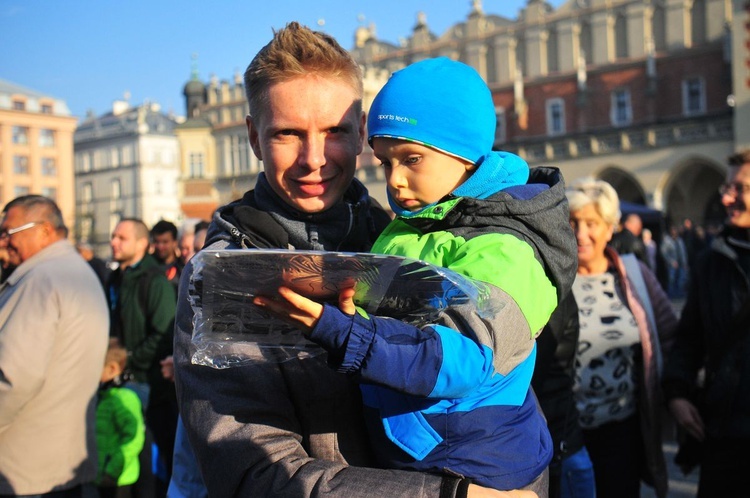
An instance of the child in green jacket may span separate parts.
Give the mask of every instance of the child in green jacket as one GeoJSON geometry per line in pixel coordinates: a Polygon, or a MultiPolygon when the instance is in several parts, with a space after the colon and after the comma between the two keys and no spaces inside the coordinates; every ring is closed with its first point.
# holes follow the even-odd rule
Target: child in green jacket
{"type": "Polygon", "coordinates": [[[99,467],[97,484],[101,498],[130,496],[129,488],[138,480],[140,469],[138,457],[144,445],[145,433],[145,426],[141,403],[135,392],[124,386],[122,375],[127,359],[127,351],[116,338],[111,338],[102,374],[96,413],[96,435],[99,467]]]}

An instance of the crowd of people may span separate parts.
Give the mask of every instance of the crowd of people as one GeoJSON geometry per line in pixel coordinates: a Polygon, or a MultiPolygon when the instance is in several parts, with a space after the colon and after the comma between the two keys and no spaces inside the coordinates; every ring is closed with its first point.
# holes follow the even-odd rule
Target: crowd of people
{"type": "Polygon", "coordinates": [[[111,235],[111,269],[83,243],[73,245],[56,202],[39,195],[22,196],[4,205],[0,229],[3,269],[0,287],[0,496],[101,497],[311,496],[560,497],[637,497],[644,482],[661,498],[668,496],[668,472],[662,447],[664,414],[669,410],[681,432],[680,463],[686,470],[700,464],[699,497],[750,496],[742,471],[750,467],[746,445],[750,440],[750,208],[750,150],[729,157],[727,178],[720,191],[727,214],[726,224],[708,240],[700,227],[675,227],[658,243],[636,214],[621,215],[617,192],[606,182],[590,178],[564,180],[556,168],[531,168],[518,156],[493,149],[495,120],[491,92],[473,68],[446,58],[427,59],[395,72],[377,96],[367,117],[362,110],[362,71],[331,36],[290,22],[254,57],[245,74],[249,111],[247,127],[251,148],[265,166],[252,190],[215,212],[212,220],[181,229],[165,219],[150,227],[134,217],[119,220],[111,235]],[[415,258],[449,269],[486,292],[492,315],[466,306],[446,309],[434,322],[418,324],[366,313],[355,305],[355,289],[344,288],[333,305],[280,286],[245,303],[293,324],[325,354],[292,356],[283,362],[261,354],[248,364],[222,370],[194,364],[193,255],[204,249],[270,249],[369,252],[415,258]],[[353,173],[366,139],[384,169],[390,213],[374,202],[353,173]],[[671,299],[687,297],[679,318],[671,299]]]}

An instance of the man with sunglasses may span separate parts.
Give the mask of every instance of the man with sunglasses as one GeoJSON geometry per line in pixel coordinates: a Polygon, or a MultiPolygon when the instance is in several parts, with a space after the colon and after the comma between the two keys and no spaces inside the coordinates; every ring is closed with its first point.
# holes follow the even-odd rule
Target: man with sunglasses
{"type": "Polygon", "coordinates": [[[0,250],[6,250],[12,273],[0,286],[0,496],[30,496],[82,497],[84,485],[94,480],[97,470],[94,430],[95,420],[95,400],[108,340],[109,316],[105,298],[95,273],[67,239],[67,231],[58,206],[50,199],[35,194],[14,199],[5,206],[0,224],[0,250]]]}
{"type": "Polygon", "coordinates": [[[690,436],[702,443],[701,468],[698,497],[733,496],[749,496],[746,473],[750,463],[750,381],[750,149],[729,156],[727,180],[719,189],[727,215],[725,227],[708,249],[699,254],[692,272],[687,299],[678,328],[676,343],[666,364],[663,378],[664,392],[676,421],[690,436]],[[702,409],[696,407],[696,379],[700,369],[705,369],[705,381],[701,391],[702,409]]]}

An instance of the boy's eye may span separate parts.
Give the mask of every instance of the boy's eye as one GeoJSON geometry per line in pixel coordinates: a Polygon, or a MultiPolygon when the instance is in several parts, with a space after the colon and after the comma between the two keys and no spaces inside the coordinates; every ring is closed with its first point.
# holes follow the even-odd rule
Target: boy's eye
{"type": "Polygon", "coordinates": [[[422,156],[415,155],[411,156],[410,156],[405,159],[404,164],[408,164],[411,165],[416,164],[420,161],[421,157],[422,156]]]}
{"type": "Polygon", "coordinates": [[[391,167],[391,163],[388,161],[381,161],[381,164],[380,164],[383,168],[387,169],[391,167]]]}

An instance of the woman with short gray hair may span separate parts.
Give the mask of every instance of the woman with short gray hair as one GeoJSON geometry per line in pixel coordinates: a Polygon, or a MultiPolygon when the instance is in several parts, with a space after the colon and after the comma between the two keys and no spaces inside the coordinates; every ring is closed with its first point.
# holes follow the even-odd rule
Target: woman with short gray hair
{"type": "Polygon", "coordinates": [[[579,259],[577,276],[573,286],[574,295],[579,306],[580,332],[576,366],[574,393],[586,447],[593,463],[597,497],[637,497],[640,493],[641,478],[654,487],[658,497],[665,497],[667,492],[667,470],[661,446],[661,393],[659,387],[662,347],[666,348],[677,322],[672,306],[652,272],[632,255],[620,255],[608,245],[620,218],[619,199],[615,189],[604,181],[587,178],[570,183],[566,192],[570,207],[570,223],[576,235],[579,259]]]}

